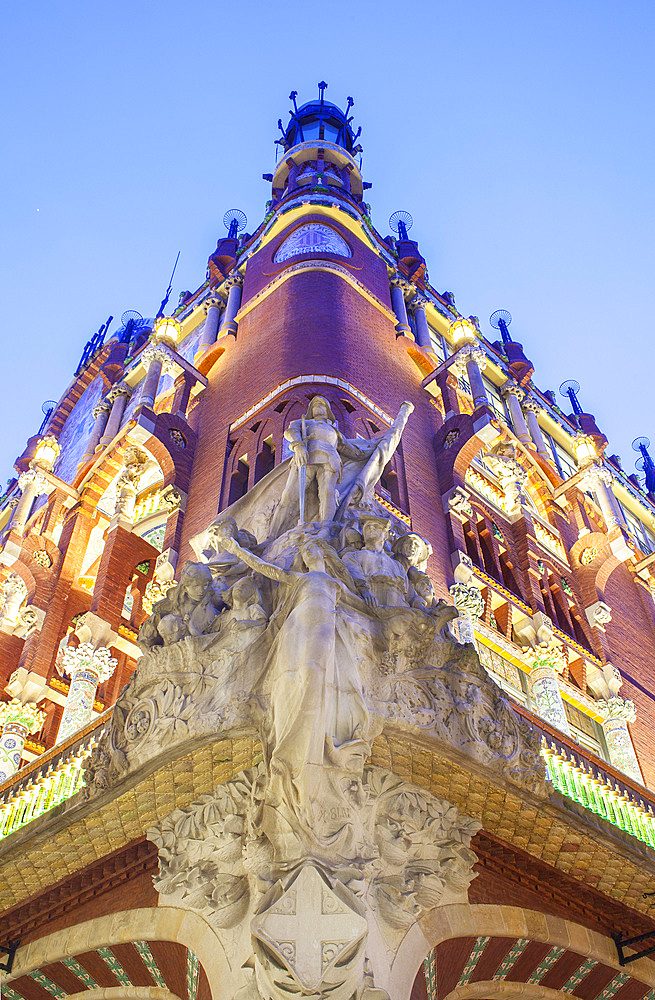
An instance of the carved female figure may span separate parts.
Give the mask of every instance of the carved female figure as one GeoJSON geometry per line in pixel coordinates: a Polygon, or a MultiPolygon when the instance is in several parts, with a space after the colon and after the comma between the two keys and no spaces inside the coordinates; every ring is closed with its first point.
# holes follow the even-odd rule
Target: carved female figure
{"type": "Polygon", "coordinates": [[[286,586],[270,625],[276,633],[267,659],[265,681],[270,707],[265,715],[262,737],[269,771],[260,826],[280,856],[291,858],[328,849],[342,857],[352,857],[355,841],[362,844],[351,796],[357,794],[356,786],[370,747],[366,744],[368,713],[363,697],[359,672],[353,653],[353,633],[358,628],[354,582],[334,550],[323,540],[301,542],[297,558],[289,571],[267,562],[240,547],[233,537],[223,537],[222,545],[259,573],[286,586]]]}

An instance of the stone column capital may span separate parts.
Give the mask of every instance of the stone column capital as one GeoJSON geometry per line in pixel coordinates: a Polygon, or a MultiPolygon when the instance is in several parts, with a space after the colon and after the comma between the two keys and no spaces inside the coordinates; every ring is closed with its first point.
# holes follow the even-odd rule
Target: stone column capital
{"type": "Polygon", "coordinates": [[[503,397],[514,396],[521,403],[525,397],[525,391],[513,381],[509,380],[500,386],[500,391],[503,397]]]}
{"type": "Polygon", "coordinates": [[[580,485],[583,490],[589,489],[594,492],[601,484],[610,487],[614,478],[611,472],[606,466],[594,463],[584,470],[584,473],[580,481],[580,485]]]}
{"type": "Polygon", "coordinates": [[[635,721],[636,717],[636,709],[633,701],[614,696],[608,699],[598,700],[595,704],[596,709],[602,717],[604,722],[615,720],[631,723],[635,721]]]}
{"type": "Polygon", "coordinates": [[[93,417],[97,420],[103,412],[108,414],[111,409],[112,403],[108,395],[93,408],[92,413],[93,417]]]}
{"type": "Polygon", "coordinates": [[[118,396],[123,395],[129,398],[132,394],[132,388],[126,383],[121,381],[113,386],[105,398],[112,405],[118,396]]]}
{"type": "Polygon", "coordinates": [[[428,298],[420,293],[416,293],[412,299],[409,304],[412,309],[423,308],[427,305],[429,301],[428,298]]]}
{"type": "Polygon", "coordinates": [[[482,615],[484,610],[484,600],[480,591],[475,585],[469,585],[460,582],[450,586],[449,591],[455,606],[459,613],[466,615],[475,620],[479,619],[482,615]]]}
{"type": "Polygon", "coordinates": [[[468,363],[474,362],[482,373],[487,365],[487,355],[477,342],[474,343],[466,344],[459,348],[452,361],[452,367],[463,375],[466,373],[466,367],[468,363]]]}
{"type": "Polygon", "coordinates": [[[77,673],[84,670],[92,671],[98,678],[98,683],[102,683],[111,677],[117,665],[117,660],[111,656],[109,648],[105,646],[94,647],[92,643],[82,642],[76,648],[67,647],[64,652],[61,665],[64,671],[72,677],[77,673]]]}
{"type": "Polygon", "coordinates": [[[539,668],[549,668],[558,674],[562,674],[566,665],[566,658],[562,645],[556,642],[552,642],[546,646],[541,647],[539,646],[524,650],[524,659],[531,666],[532,670],[539,668]]]}
{"type": "Polygon", "coordinates": [[[403,293],[403,295],[407,294],[414,290],[413,285],[400,275],[396,274],[390,278],[390,283],[392,287],[399,288],[403,293]]]}
{"type": "Polygon", "coordinates": [[[228,276],[225,282],[227,288],[230,289],[234,286],[239,286],[240,288],[243,284],[243,277],[238,271],[228,276]]]}
{"type": "Polygon", "coordinates": [[[40,730],[45,719],[45,713],[37,708],[36,704],[24,703],[17,698],[13,698],[7,703],[0,704],[0,730],[9,725],[19,726],[29,734],[34,734],[40,730]]]}
{"type": "Polygon", "coordinates": [[[21,474],[18,479],[19,488],[24,492],[27,486],[32,485],[37,496],[50,492],[52,485],[46,477],[38,468],[34,467],[21,474]]]}
{"type": "Polygon", "coordinates": [[[521,407],[525,410],[538,414],[545,411],[545,407],[537,400],[529,396],[524,396],[521,402],[521,407]]]}
{"type": "Polygon", "coordinates": [[[147,371],[155,363],[161,364],[161,369],[163,373],[173,375],[178,367],[169,348],[161,344],[148,346],[141,355],[141,360],[147,371]]]}
{"type": "Polygon", "coordinates": [[[203,304],[203,308],[206,315],[210,309],[214,308],[221,309],[224,305],[224,299],[217,294],[213,294],[208,297],[203,304]]]}

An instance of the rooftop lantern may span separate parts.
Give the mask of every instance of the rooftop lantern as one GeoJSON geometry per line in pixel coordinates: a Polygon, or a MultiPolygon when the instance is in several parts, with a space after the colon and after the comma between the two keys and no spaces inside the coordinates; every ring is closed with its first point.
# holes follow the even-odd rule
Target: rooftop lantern
{"type": "Polygon", "coordinates": [[[576,456],[578,467],[582,469],[587,467],[597,462],[599,456],[597,450],[594,440],[590,435],[581,434],[576,437],[573,444],[576,456]]]}
{"type": "Polygon", "coordinates": [[[646,488],[649,493],[655,493],[655,465],[648,451],[650,444],[650,440],[646,437],[638,437],[632,443],[633,451],[640,452],[642,457],[636,461],[635,466],[637,469],[645,474],[645,482],[646,488]]]}
{"type": "Polygon", "coordinates": [[[345,113],[335,105],[325,100],[326,83],[322,80],[319,84],[319,99],[305,104],[298,108],[296,103],[297,91],[292,91],[289,96],[293,104],[290,121],[285,130],[280,119],[278,125],[283,137],[277,141],[287,150],[302,143],[319,140],[341,146],[353,155],[361,150],[355,143],[361,132],[361,128],[354,132],[352,126],[352,117],[348,114],[355,101],[349,96],[345,113]]]}
{"type": "Polygon", "coordinates": [[[56,438],[52,435],[47,435],[38,442],[32,464],[41,469],[48,472],[52,472],[54,464],[61,450],[56,438]]]}
{"type": "Polygon", "coordinates": [[[461,317],[450,324],[450,333],[455,347],[460,347],[467,343],[474,343],[477,339],[477,331],[475,325],[469,320],[461,317]]]}
{"type": "Polygon", "coordinates": [[[153,331],[153,340],[158,343],[162,343],[170,347],[175,348],[180,339],[181,331],[180,323],[172,317],[168,316],[163,316],[156,321],[153,331]]]}

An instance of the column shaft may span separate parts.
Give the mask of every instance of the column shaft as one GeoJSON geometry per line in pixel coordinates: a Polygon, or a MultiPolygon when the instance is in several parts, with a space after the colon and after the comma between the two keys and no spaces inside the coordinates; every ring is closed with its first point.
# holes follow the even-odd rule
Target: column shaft
{"type": "Polygon", "coordinates": [[[504,393],[506,399],[515,433],[522,444],[526,446],[531,444],[532,442],[520,403],[518,396],[515,391],[508,391],[504,393]]]}
{"type": "Polygon", "coordinates": [[[569,736],[571,735],[558,682],[558,674],[551,666],[536,664],[530,674],[531,693],[536,713],[550,725],[569,736]]]}
{"type": "Polygon", "coordinates": [[[488,405],[488,399],[482,378],[481,372],[477,362],[472,355],[468,355],[466,362],[466,370],[475,408],[482,405],[488,405]]]}
{"type": "Polygon", "coordinates": [[[412,337],[411,329],[409,325],[402,283],[394,282],[391,286],[391,297],[393,310],[398,321],[395,328],[398,334],[412,337]]]}
{"type": "Polygon", "coordinates": [[[550,461],[550,456],[539,424],[537,412],[530,407],[526,407],[525,414],[530,436],[540,456],[550,461]]]}
{"type": "Polygon", "coordinates": [[[609,718],[603,720],[602,724],[611,764],[624,773],[641,783],[643,780],[626,720],[619,718],[609,718]]]}
{"type": "Polygon", "coordinates": [[[84,668],[72,674],[66,704],[58,732],[57,743],[63,742],[79,730],[85,727],[91,720],[93,712],[93,707],[100,678],[96,672],[88,668],[84,668]]]}
{"type": "Polygon", "coordinates": [[[111,405],[108,401],[103,401],[94,409],[95,420],[86,450],[79,465],[83,464],[93,456],[102,436],[108,421],[111,405]]]}
{"type": "Polygon", "coordinates": [[[118,391],[113,400],[110,414],[104,432],[99,443],[103,448],[111,442],[119,431],[129,392],[127,389],[124,391],[118,391]]]}
{"type": "Polygon", "coordinates": [[[194,360],[200,356],[204,351],[216,341],[217,337],[220,316],[222,307],[222,303],[220,299],[216,298],[209,300],[205,322],[194,360]]]}
{"type": "Polygon", "coordinates": [[[229,288],[228,298],[225,310],[222,317],[219,333],[219,337],[228,334],[236,336],[237,326],[235,319],[241,303],[241,285],[238,281],[234,281],[229,288]]]}
{"type": "Polygon", "coordinates": [[[160,378],[162,370],[162,361],[158,359],[154,359],[150,364],[143,382],[139,399],[139,405],[143,407],[153,408],[157,393],[160,378]]]}
{"type": "Polygon", "coordinates": [[[22,533],[29,515],[34,500],[37,494],[37,488],[35,482],[31,481],[26,483],[23,488],[20,500],[15,510],[11,523],[11,529],[22,533]]]}
{"type": "Polygon", "coordinates": [[[414,314],[416,329],[416,340],[420,347],[431,349],[432,345],[425,309],[424,303],[418,303],[414,308],[414,314]]]}

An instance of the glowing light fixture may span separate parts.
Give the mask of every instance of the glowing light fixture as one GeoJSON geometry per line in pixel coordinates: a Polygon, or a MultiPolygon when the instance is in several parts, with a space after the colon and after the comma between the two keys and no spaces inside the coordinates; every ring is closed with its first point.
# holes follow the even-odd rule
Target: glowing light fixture
{"type": "Polygon", "coordinates": [[[451,323],[450,331],[453,341],[456,346],[460,346],[465,343],[473,343],[477,338],[477,330],[471,321],[463,318],[459,318],[451,323]]]}
{"type": "Polygon", "coordinates": [[[161,317],[155,324],[153,332],[153,339],[157,342],[162,342],[172,346],[176,346],[179,340],[181,332],[180,324],[172,317],[161,317]]]}
{"type": "Polygon", "coordinates": [[[48,471],[52,471],[53,466],[61,450],[56,438],[52,435],[47,435],[38,442],[35,453],[33,463],[39,467],[48,471]]]}
{"type": "Polygon", "coordinates": [[[574,442],[574,448],[578,466],[583,468],[597,461],[598,455],[594,441],[592,437],[588,435],[578,435],[574,442]]]}

